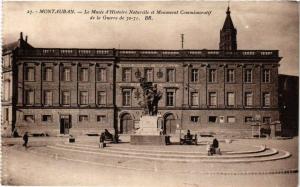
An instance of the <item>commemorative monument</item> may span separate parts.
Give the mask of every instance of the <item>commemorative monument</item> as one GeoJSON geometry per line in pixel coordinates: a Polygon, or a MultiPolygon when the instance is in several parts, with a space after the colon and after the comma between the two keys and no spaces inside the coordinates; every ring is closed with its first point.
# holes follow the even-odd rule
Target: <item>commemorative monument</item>
{"type": "Polygon", "coordinates": [[[144,78],[140,78],[140,85],[143,91],[143,100],[141,104],[144,109],[143,115],[141,117],[139,123],[139,128],[134,135],[131,135],[130,139],[130,143],[134,145],[166,145],[168,142],[168,136],[162,134],[163,130],[161,121],[159,121],[160,116],[156,115],[158,114],[158,103],[162,96],[161,92],[157,90],[157,86],[155,83],[153,86],[152,82],[147,82],[144,78]]]}

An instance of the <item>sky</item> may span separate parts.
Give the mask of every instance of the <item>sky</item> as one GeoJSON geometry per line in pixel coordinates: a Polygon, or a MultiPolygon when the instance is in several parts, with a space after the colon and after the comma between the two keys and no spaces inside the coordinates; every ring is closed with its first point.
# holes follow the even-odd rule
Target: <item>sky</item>
{"type": "MultiPolygon", "coordinates": [[[[136,49],[181,49],[181,34],[184,34],[184,49],[218,49],[220,32],[226,16],[227,2],[173,1],[165,2],[3,2],[3,44],[17,41],[20,32],[28,36],[28,42],[35,47],[48,48],[111,48],[136,49]],[[127,14],[105,14],[106,17],[116,17],[117,20],[103,20],[103,14],[81,14],[77,12],[86,10],[90,12],[94,9],[100,11],[112,10],[127,11],[127,14]],[[42,9],[74,9],[75,14],[49,14],[37,13],[42,9]],[[179,13],[170,15],[151,14],[151,10],[155,12],[158,10],[167,11],[179,11],[179,13]],[[180,14],[180,11],[186,11],[210,12],[210,14],[180,14]],[[128,14],[129,10],[149,11],[149,14],[128,14]],[[136,21],[119,20],[121,17],[138,17],[136,21]],[[100,20],[91,20],[91,16],[100,17],[100,20]],[[145,16],[151,16],[151,20],[145,20],[145,16]],[[34,13],[29,14],[30,10],[34,13]]],[[[257,2],[230,2],[231,17],[237,30],[237,45],[240,50],[252,49],[279,50],[279,55],[284,58],[280,61],[279,74],[299,75],[299,29],[298,6],[296,2],[257,2]]]]}

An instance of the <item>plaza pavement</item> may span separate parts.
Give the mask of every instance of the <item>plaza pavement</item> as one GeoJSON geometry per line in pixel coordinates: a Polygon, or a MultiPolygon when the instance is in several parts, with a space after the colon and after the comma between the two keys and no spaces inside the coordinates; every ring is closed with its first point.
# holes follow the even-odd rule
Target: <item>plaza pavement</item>
{"type": "MultiPolygon", "coordinates": [[[[84,185],[111,186],[209,186],[297,186],[298,172],[296,172],[298,167],[298,138],[284,140],[270,139],[240,139],[236,140],[231,144],[220,143],[221,149],[233,150],[254,150],[254,146],[263,145],[277,149],[281,149],[289,152],[293,155],[286,159],[265,162],[243,163],[195,163],[183,162],[185,163],[162,161],[149,161],[141,159],[137,159],[119,158],[80,153],[51,149],[48,147],[59,145],[64,145],[68,146],[67,137],[31,137],[29,141],[29,146],[28,150],[21,146],[22,142],[22,138],[8,138],[2,139],[2,164],[3,162],[2,184],[11,185],[84,185]],[[293,170],[293,173],[282,173],[272,174],[265,171],[280,171],[278,170],[286,171],[293,170]],[[127,166],[125,167],[113,167],[115,166],[127,166]]],[[[162,147],[148,147],[149,150],[170,151],[188,152],[205,150],[205,145],[198,146],[190,145],[173,145],[162,147]]],[[[97,145],[99,137],[84,137],[76,137],[76,143],[73,145],[97,145]]],[[[114,148],[132,149],[132,146],[127,143],[120,143],[122,144],[110,145],[114,148]]],[[[120,137],[124,142],[128,142],[128,137],[120,137]]],[[[210,141],[210,139],[203,139],[199,141],[210,141]]],[[[144,147],[135,147],[137,149],[144,149],[144,147]]]]}

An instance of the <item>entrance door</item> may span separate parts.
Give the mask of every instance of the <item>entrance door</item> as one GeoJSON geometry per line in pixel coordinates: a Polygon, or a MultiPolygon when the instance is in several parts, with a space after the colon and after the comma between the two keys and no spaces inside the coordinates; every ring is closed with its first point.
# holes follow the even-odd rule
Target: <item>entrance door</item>
{"type": "Polygon", "coordinates": [[[175,134],[176,130],[176,127],[175,118],[173,114],[169,114],[165,116],[164,121],[164,134],[168,135],[171,134],[175,134]]]}
{"type": "Polygon", "coordinates": [[[133,125],[133,121],[130,115],[131,114],[126,113],[128,114],[124,114],[121,118],[120,123],[120,134],[127,134],[132,132],[134,127],[133,125]]]}
{"type": "Polygon", "coordinates": [[[60,134],[69,134],[69,130],[71,127],[71,116],[69,115],[63,115],[65,116],[61,116],[60,119],[60,134]]]}

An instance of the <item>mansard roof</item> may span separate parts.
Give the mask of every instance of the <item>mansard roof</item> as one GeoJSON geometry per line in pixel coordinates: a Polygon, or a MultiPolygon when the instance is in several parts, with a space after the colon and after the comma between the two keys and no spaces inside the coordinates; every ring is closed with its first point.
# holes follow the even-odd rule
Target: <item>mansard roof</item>
{"type": "Polygon", "coordinates": [[[22,33],[20,33],[20,39],[17,40],[17,41],[3,45],[2,48],[2,52],[4,53],[15,50],[15,49],[20,48],[32,48],[30,49],[35,48],[27,42],[27,35],[25,40],[24,41],[22,33]]]}
{"type": "Polygon", "coordinates": [[[14,41],[16,42],[9,43],[2,46],[2,50],[5,51],[11,51],[15,49],[19,46],[19,41],[14,41]]]}

